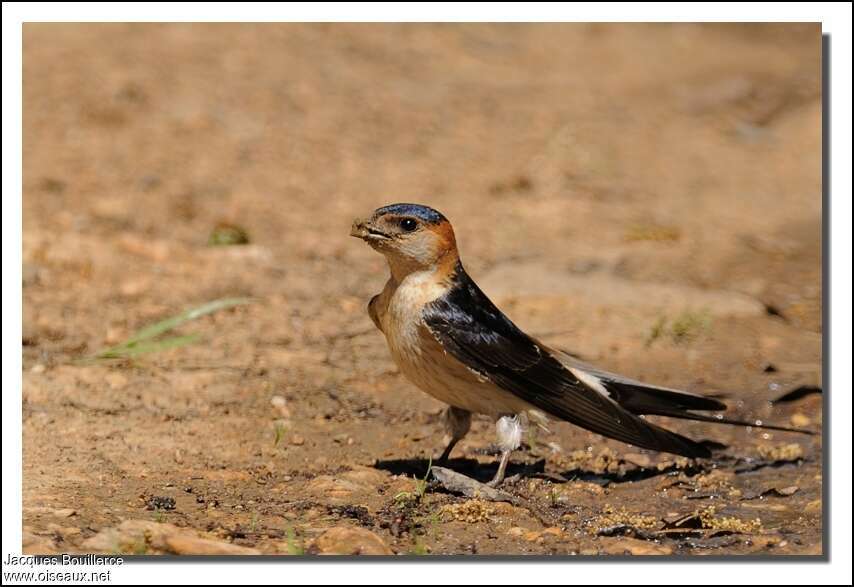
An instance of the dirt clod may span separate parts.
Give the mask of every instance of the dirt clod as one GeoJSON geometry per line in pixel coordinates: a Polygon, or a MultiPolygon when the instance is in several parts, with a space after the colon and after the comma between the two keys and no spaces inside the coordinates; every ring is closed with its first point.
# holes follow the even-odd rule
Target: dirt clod
{"type": "Polygon", "coordinates": [[[176,502],[174,498],[167,496],[150,496],[146,502],[146,509],[151,510],[174,510],[176,507],[176,502]]]}
{"type": "Polygon", "coordinates": [[[331,555],[393,555],[394,553],[384,540],[371,531],[361,528],[353,528],[339,527],[329,529],[314,541],[308,552],[312,554],[331,555]]]}

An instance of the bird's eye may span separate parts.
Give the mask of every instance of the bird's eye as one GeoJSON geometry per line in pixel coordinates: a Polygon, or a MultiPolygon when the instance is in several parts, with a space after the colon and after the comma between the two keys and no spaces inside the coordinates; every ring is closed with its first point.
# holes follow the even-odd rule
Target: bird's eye
{"type": "Polygon", "coordinates": [[[402,230],[406,232],[410,232],[414,231],[417,227],[417,222],[413,219],[409,218],[405,218],[400,221],[400,226],[402,230]]]}

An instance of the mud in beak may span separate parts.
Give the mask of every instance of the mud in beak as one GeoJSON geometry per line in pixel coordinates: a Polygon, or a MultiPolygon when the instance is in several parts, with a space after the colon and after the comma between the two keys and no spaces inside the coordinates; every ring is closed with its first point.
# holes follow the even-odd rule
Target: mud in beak
{"type": "Polygon", "coordinates": [[[366,221],[358,218],[353,221],[350,232],[350,236],[358,238],[363,239],[365,238],[367,234],[366,221]]]}
{"type": "Polygon", "coordinates": [[[385,240],[390,238],[390,236],[374,228],[371,224],[370,220],[356,218],[351,227],[350,236],[356,237],[366,241],[372,241],[385,240]]]}

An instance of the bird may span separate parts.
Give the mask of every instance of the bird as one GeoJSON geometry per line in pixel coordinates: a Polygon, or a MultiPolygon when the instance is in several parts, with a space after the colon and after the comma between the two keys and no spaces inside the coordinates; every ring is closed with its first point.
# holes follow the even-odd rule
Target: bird
{"type": "Polygon", "coordinates": [[[645,383],[595,367],[567,353],[547,345],[521,330],[491,301],[463,268],[452,224],[439,211],[422,204],[398,203],[377,208],[370,217],[354,219],[350,233],[386,257],[390,275],[382,291],[368,302],[368,315],[385,337],[390,354],[402,374],[418,388],[447,405],[442,418],[449,442],[436,463],[446,463],[455,446],[469,432],[473,413],[494,417],[500,457],[495,475],[488,485],[495,487],[503,483],[511,453],[520,447],[525,429],[532,424],[544,427],[552,420],[564,421],[609,438],[642,448],[693,458],[711,458],[708,446],[646,420],[642,416],[651,415],[798,432],[808,431],[699,413],[724,411],[728,406],[718,398],[645,383]]]}

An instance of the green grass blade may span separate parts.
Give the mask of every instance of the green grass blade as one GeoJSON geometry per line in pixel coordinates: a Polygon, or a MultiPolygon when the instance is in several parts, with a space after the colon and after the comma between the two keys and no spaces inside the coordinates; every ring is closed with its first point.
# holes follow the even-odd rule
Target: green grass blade
{"type": "Polygon", "coordinates": [[[189,345],[197,341],[201,336],[197,334],[191,334],[189,335],[172,337],[154,341],[143,341],[129,345],[122,345],[117,347],[113,347],[97,354],[95,358],[104,359],[108,359],[129,358],[153,352],[156,352],[189,345]]]}
{"type": "Polygon", "coordinates": [[[226,308],[247,304],[252,301],[248,298],[226,298],[206,303],[146,327],[138,331],[129,339],[119,346],[128,346],[144,340],[150,339],[170,331],[184,323],[226,308]]]}
{"type": "Polygon", "coordinates": [[[226,308],[252,303],[250,298],[225,298],[212,301],[187,310],[181,313],[140,329],[124,342],[100,351],[93,356],[94,359],[111,359],[128,358],[163,350],[185,346],[196,342],[200,336],[195,334],[167,338],[155,339],[187,322],[226,308]]]}

